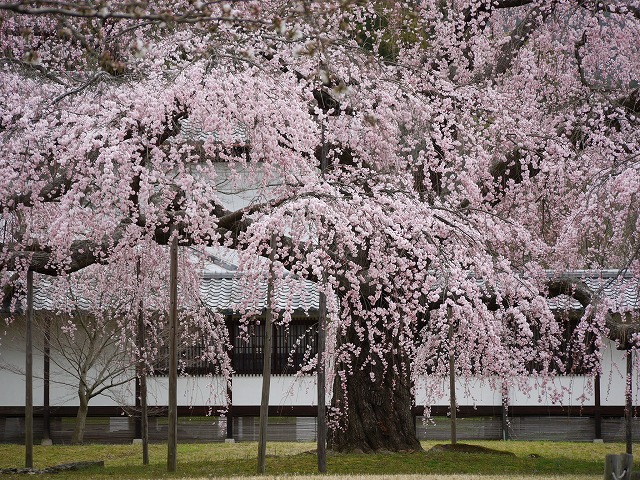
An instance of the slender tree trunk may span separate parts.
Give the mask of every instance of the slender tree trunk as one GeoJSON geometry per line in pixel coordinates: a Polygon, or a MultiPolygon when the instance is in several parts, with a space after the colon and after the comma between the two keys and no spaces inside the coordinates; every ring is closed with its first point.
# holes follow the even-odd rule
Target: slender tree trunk
{"type": "Polygon", "coordinates": [[[79,444],[83,443],[84,435],[86,426],[86,422],[88,413],[88,405],[89,399],[85,392],[80,388],[78,392],[79,399],[79,403],[74,430],[71,441],[72,444],[79,444]]]}
{"type": "MultiPolygon", "coordinates": [[[[416,436],[415,426],[411,410],[413,403],[410,379],[408,375],[395,374],[390,365],[398,365],[398,371],[403,371],[400,367],[406,361],[399,352],[394,355],[387,354],[388,369],[384,373],[380,360],[373,366],[367,365],[365,369],[361,369],[363,358],[354,359],[352,374],[348,374],[346,384],[342,385],[340,376],[336,374],[332,407],[346,413],[346,418],[340,422],[341,427],[329,432],[328,443],[331,449],[342,452],[361,451],[366,453],[378,451],[412,451],[423,450],[416,436]],[[375,381],[371,381],[371,374],[375,376],[375,381]]],[[[369,351],[367,343],[359,340],[354,328],[349,327],[345,340],[361,347],[363,351],[369,351]]],[[[342,365],[338,364],[336,368],[340,370],[342,365]]]]}

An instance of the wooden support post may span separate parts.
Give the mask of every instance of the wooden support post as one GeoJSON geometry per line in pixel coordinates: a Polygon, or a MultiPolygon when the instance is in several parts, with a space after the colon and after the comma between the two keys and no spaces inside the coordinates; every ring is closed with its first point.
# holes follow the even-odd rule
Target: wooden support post
{"type": "Polygon", "coordinates": [[[50,411],[50,362],[51,318],[47,315],[44,320],[44,324],[43,375],[43,379],[44,383],[43,388],[43,436],[42,445],[51,445],[50,411]]]}
{"type": "Polygon", "coordinates": [[[629,454],[607,454],[605,461],[604,480],[629,480],[632,478],[633,456],[629,454]]]}
{"type": "MultiPolygon", "coordinates": [[[[140,360],[138,358],[137,363],[136,374],[134,390],[135,402],[135,411],[138,413],[134,419],[134,445],[137,440],[142,440],[142,421],[141,416],[140,375],[140,371],[139,364],[140,360]]],[[[136,344],[139,349],[138,341],[138,337],[136,335],[136,344]]]]}
{"type": "Polygon", "coordinates": [[[142,375],[140,382],[141,413],[141,422],[143,454],[143,465],[149,465],[149,445],[148,422],[148,414],[147,391],[147,383],[146,370],[142,375]]]}
{"type": "Polygon", "coordinates": [[[272,337],[273,333],[272,328],[273,313],[272,308],[273,288],[273,261],[275,253],[275,235],[272,235],[270,243],[270,263],[267,290],[264,333],[263,356],[263,368],[262,391],[260,410],[260,417],[258,447],[258,459],[257,472],[260,474],[266,472],[266,453],[269,399],[271,370],[272,342],[272,337]]]}
{"type": "Polygon", "coordinates": [[[457,418],[456,403],[455,380],[455,359],[453,354],[450,354],[449,358],[450,366],[449,364],[450,376],[450,406],[451,428],[450,434],[451,438],[451,444],[454,445],[457,443],[457,418]]]}
{"type": "Polygon", "coordinates": [[[508,405],[509,397],[508,388],[503,381],[501,388],[502,410],[502,423],[501,427],[502,429],[502,436],[504,441],[509,440],[508,423],[508,405]]]}
{"type": "Polygon", "coordinates": [[[178,367],[177,356],[178,331],[177,294],[178,252],[178,236],[175,232],[171,241],[170,254],[170,266],[169,291],[170,297],[169,320],[169,356],[168,375],[169,387],[168,410],[168,451],[167,470],[170,472],[175,472],[177,468],[177,371],[178,367]]]}
{"type": "Polygon", "coordinates": [[[27,273],[27,306],[26,329],[26,347],[25,370],[25,468],[33,468],[33,345],[32,338],[33,312],[33,273],[30,269],[27,273]]]}
{"type": "Polygon", "coordinates": [[[600,374],[596,373],[594,380],[594,411],[595,433],[595,440],[602,440],[602,429],[601,406],[601,395],[600,378],[600,374]]]}
{"type": "Polygon", "coordinates": [[[450,414],[451,428],[450,432],[451,440],[451,444],[454,445],[457,443],[457,407],[456,402],[455,379],[455,352],[453,346],[453,326],[451,324],[449,334],[449,366],[450,388],[450,414]]]}
{"type": "MultiPolygon", "coordinates": [[[[326,445],[327,437],[326,414],[326,379],[325,362],[326,340],[326,298],[325,294],[321,292],[319,298],[318,344],[317,389],[318,398],[317,429],[317,453],[318,471],[321,473],[326,473],[326,445]]],[[[325,136],[325,124],[323,120],[321,130],[321,145],[322,145],[320,162],[321,176],[324,177],[328,164],[327,160],[328,146],[325,136]]],[[[326,286],[326,278],[322,278],[324,282],[326,286]]]]}
{"type": "MultiPolygon", "coordinates": [[[[228,408],[226,414],[226,434],[225,443],[234,443],[233,412],[233,377],[228,379],[227,390],[228,408]]],[[[232,315],[227,315],[225,322],[232,342],[235,342],[235,330],[232,315]]],[[[231,355],[232,368],[235,367],[234,360],[234,354],[231,355]]]]}
{"type": "Polygon", "coordinates": [[[317,385],[318,402],[317,425],[317,453],[318,471],[325,474],[327,470],[327,460],[326,443],[327,437],[326,414],[326,382],[325,361],[326,339],[326,297],[324,293],[320,293],[319,300],[318,340],[318,346],[317,385]]]}
{"type": "MultiPolygon", "coordinates": [[[[144,306],[141,292],[138,303],[136,340],[139,356],[137,364],[136,393],[136,404],[140,407],[139,428],[139,433],[142,440],[142,457],[143,465],[149,465],[148,425],[147,388],[146,365],[146,359],[144,355],[146,344],[144,318],[144,306]]],[[[138,292],[142,291],[139,284],[141,273],[141,262],[139,256],[136,265],[136,277],[138,284],[138,292]]]]}
{"type": "Polygon", "coordinates": [[[632,413],[633,393],[633,384],[632,380],[633,374],[633,349],[627,349],[626,370],[626,392],[625,399],[626,397],[625,414],[625,429],[626,451],[627,454],[631,455],[633,450],[632,423],[633,417],[632,413]]]}
{"type": "Polygon", "coordinates": [[[233,423],[233,418],[231,410],[232,407],[230,406],[228,412],[227,410],[226,419],[226,435],[225,442],[229,443],[233,443],[234,442],[233,423]]]}

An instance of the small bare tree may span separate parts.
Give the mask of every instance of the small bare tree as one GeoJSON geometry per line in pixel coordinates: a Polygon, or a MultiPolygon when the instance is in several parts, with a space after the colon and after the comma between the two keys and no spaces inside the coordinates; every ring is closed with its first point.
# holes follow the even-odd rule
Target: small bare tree
{"type": "Polygon", "coordinates": [[[58,378],[52,378],[52,382],[69,386],[77,389],[79,405],[71,443],[83,443],[89,404],[91,399],[131,382],[136,376],[135,369],[137,358],[127,339],[122,337],[123,328],[119,321],[106,312],[103,319],[78,310],[74,315],[51,316],[50,343],[50,362],[57,367],[59,374],[58,378]]]}
{"type": "MultiPolygon", "coordinates": [[[[122,394],[117,389],[131,382],[136,378],[137,352],[134,347],[134,336],[124,334],[124,324],[107,312],[101,317],[79,310],[72,313],[57,313],[40,311],[35,315],[33,329],[33,348],[48,358],[53,371],[49,383],[77,391],[79,405],[71,442],[75,444],[82,443],[85,431],[89,402],[98,395],[110,395],[117,403],[122,403],[122,394]]],[[[2,361],[0,368],[20,374],[24,374],[24,366],[2,361]]],[[[24,331],[15,332],[18,338],[24,336],[24,331]]],[[[11,326],[15,329],[20,328],[17,322],[11,326]]]]}

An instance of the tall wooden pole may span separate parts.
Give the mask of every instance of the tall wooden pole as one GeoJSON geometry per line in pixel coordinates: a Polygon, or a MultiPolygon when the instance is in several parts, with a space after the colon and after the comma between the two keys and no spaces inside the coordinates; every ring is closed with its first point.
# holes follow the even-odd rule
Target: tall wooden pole
{"type": "Polygon", "coordinates": [[[596,373],[594,380],[594,412],[595,434],[595,439],[602,439],[602,429],[601,406],[601,397],[600,374],[596,373]]]}
{"type": "Polygon", "coordinates": [[[454,356],[451,352],[449,358],[450,382],[450,398],[451,432],[450,434],[451,438],[451,444],[457,444],[457,430],[456,432],[457,424],[456,397],[455,386],[455,360],[454,356]]]}
{"type": "MultiPolygon", "coordinates": [[[[138,388],[137,394],[138,396],[137,401],[140,407],[140,433],[142,441],[143,453],[143,465],[149,465],[148,430],[147,388],[146,367],[146,360],[143,354],[146,346],[142,295],[141,294],[138,302],[137,323],[137,336],[136,334],[137,347],[140,357],[137,364],[138,370],[137,374],[138,388]]],[[[139,256],[136,265],[136,276],[138,283],[138,290],[141,291],[139,283],[141,274],[141,264],[139,256]]]]}
{"type": "Polygon", "coordinates": [[[30,269],[27,273],[27,304],[26,335],[25,388],[25,468],[33,468],[33,346],[32,339],[33,309],[33,273],[30,269]]]}
{"type": "MultiPolygon", "coordinates": [[[[326,298],[325,294],[321,292],[319,298],[318,346],[317,387],[318,401],[317,426],[317,453],[318,471],[325,474],[327,469],[326,458],[326,442],[327,438],[326,415],[326,379],[325,362],[326,340],[326,298]]],[[[321,143],[322,147],[321,151],[320,162],[321,175],[324,179],[325,172],[327,168],[327,157],[328,147],[325,136],[325,124],[323,121],[321,129],[321,143]]],[[[326,280],[324,277],[322,281],[326,284],[326,280]]]]}
{"type": "Polygon", "coordinates": [[[271,370],[272,338],[272,327],[273,313],[272,308],[273,288],[273,261],[275,253],[275,235],[272,234],[270,244],[271,245],[269,273],[267,287],[266,308],[265,315],[263,355],[263,368],[262,391],[260,410],[260,418],[258,448],[258,459],[257,472],[260,474],[266,472],[266,453],[269,399],[271,370]]]}
{"type": "Polygon", "coordinates": [[[508,423],[508,413],[509,393],[508,388],[506,384],[503,379],[501,387],[501,392],[502,406],[501,410],[502,436],[504,441],[509,440],[508,423]]]}
{"type": "Polygon", "coordinates": [[[449,334],[449,362],[450,396],[451,435],[451,444],[454,445],[457,443],[457,418],[456,401],[455,378],[455,353],[453,345],[453,326],[451,324],[449,334]]]}
{"type": "MultiPolygon", "coordinates": [[[[225,442],[234,443],[233,420],[233,390],[232,386],[233,382],[233,377],[231,377],[227,383],[227,387],[228,407],[226,415],[226,437],[225,442]]],[[[226,321],[227,329],[233,336],[235,331],[234,323],[232,315],[226,315],[226,321]]],[[[232,363],[232,367],[234,366],[232,363]]],[[[232,358],[233,361],[233,355],[232,358]]]]}
{"type": "Polygon", "coordinates": [[[324,293],[320,293],[319,300],[318,346],[317,390],[318,395],[317,432],[317,453],[318,471],[325,474],[327,470],[327,462],[326,441],[327,437],[326,416],[326,374],[325,370],[326,330],[326,297],[324,293]]]}
{"type": "Polygon", "coordinates": [[[633,391],[632,386],[633,364],[633,349],[627,349],[626,369],[627,379],[626,392],[625,425],[626,453],[630,455],[633,453],[632,442],[632,409],[633,391]]]}
{"type": "Polygon", "coordinates": [[[178,261],[178,238],[177,233],[173,235],[170,248],[170,268],[169,291],[170,297],[169,320],[169,356],[168,375],[169,387],[168,410],[168,455],[167,468],[169,472],[175,472],[177,468],[177,371],[178,367],[177,356],[177,334],[178,330],[177,311],[177,283],[178,261]]]}
{"type": "Polygon", "coordinates": [[[44,384],[43,407],[43,445],[51,445],[50,413],[50,362],[51,318],[47,315],[45,319],[44,330],[44,342],[43,375],[44,384]]]}

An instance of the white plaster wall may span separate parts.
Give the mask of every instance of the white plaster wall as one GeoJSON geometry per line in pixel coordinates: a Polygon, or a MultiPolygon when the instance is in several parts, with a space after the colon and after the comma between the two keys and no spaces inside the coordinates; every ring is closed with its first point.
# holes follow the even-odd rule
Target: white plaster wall
{"type": "MultiPolygon", "coordinates": [[[[178,377],[178,404],[183,405],[201,405],[222,406],[226,404],[225,396],[227,389],[226,381],[220,376],[208,377],[194,376],[194,377],[178,377]]],[[[315,405],[317,403],[316,394],[315,376],[296,377],[281,375],[275,375],[271,377],[270,390],[270,405],[277,406],[315,405]]],[[[255,406],[260,405],[262,382],[262,376],[252,376],[239,375],[232,378],[233,397],[233,405],[244,406],[255,406]]],[[[149,405],[159,406],[167,405],[168,391],[168,377],[149,377],[148,382],[148,399],[149,405]]]]}
{"type": "MultiPolygon", "coordinates": [[[[501,404],[501,396],[499,390],[494,388],[487,380],[473,379],[468,382],[461,380],[456,381],[456,396],[458,405],[491,406],[501,404]]],[[[415,379],[415,391],[416,405],[449,405],[449,377],[444,377],[439,379],[435,378],[415,379]]]]}
{"type": "MultiPolygon", "coordinates": [[[[606,341],[606,347],[603,351],[603,371],[600,382],[601,384],[601,403],[603,406],[616,405],[625,405],[626,373],[626,356],[624,351],[616,350],[614,342],[606,341]]],[[[640,400],[640,389],[639,378],[637,369],[634,369],[632,381],[633,385],[634,405],[637,405],[640,400]]]]}
{"type": "Polygon", "coordinates": [[[230,210],[237,210],[245,207],[252,203],[265,199],[264,196],[269,194],[273,187],[281,181],[279,178],[272,178],[269,186],[263,192],[262,182],[265,180],[262,165],[253,163],[245,167],[239,163],[234,163],[234,168],[238,175],[234,177],[231,174],[231,166],[225,162],[214,163],[214,167],[218,176],[216,180],[216,187],[218,191],[219,198],[224,207],[230,210]]]}
{"type": "MultiPolygon", "coordinates": [[[[177,400],[179,405],[195,406],[196,405],[221,406],[226,404],[225,397],[227,389],[223,377],[219,376],[200,376],[186,377],[180,376],[178,379],[177,400]]],[[[148,405],[153,406],[166,406],[168,403],[168,377],[164,376],[148,377],[147,381],[148,397],[148,405]]]]}
{"type": "MultiPolygon", "coordinates": [[[[24,405],[26,393],[25,386],[25,355],[24,340],[15,330],[9,327],[0,331],[0,406],[19,406],[24,405]]],[[[33,398],[35,407],[43,404],[43,381],[42,377],[43,365],[43,357],[37,352],[33,352],[33,398]]]]}
{"type": "MultiPolygon", "coordinates": [[[[275,375],[271,377],[269,403],[272,406],[317,405],[316,376],[302,376],[298,377],[283,375],[275,375]]],[[[262,386],[262,376],[234,376],[232,381],[233,397],[233,405],[243,406],[260,405],[262,386]]]]}
{"type": "MultiPolygon", "coordinates": [[[[509,390],[510,405],[545,406],[569,406],[594,405],[593,389],[585,377],[578,376],[557,377],[544,388],[533,379],[526,380],[531,392],[514,389],[509,390]]],[[[23,406],[25,397],[24,368],[25,359],[22,333],[17,329],[8,328],[0,332],[0,406],[23,406]]],[[[601,377],[601,405],[606,406],[619,406],[624,404],[626,365],[625,352],[616,350],[613,342],[607,342],[603,354],[603,373],[601,377]]],[[[317,405],[316,376],[297,377],[277,375],[271,379],[270,406],[317,405]]],[[[225,405],[226,383],[219,377],[178,377],[178,401],[180,405],[203,405],[220,406],[225,405]]],[[[488,382],[475,379],[466,384],[462,381],[457,381],[456,394],[459,405],[493,406],[501,404],[500,391],[488,382]]],[[[51,373],[50,402],[52,406],[78,405],[75,379],[66,375],[52,362],[51,373]]],[[[234,376],[233,381],[233,404],[242,406],[259,405],[262,385],[262,376],[234,376]]],[[[90,405],[103,406],[134,405],[135,401],[133,380],[126,385],[91,400],[90,405]]],[[[438,394],[433,402],[428,402],[427,393],[434,393],[431,388],[428,392],[419,379],[416,383],[416,404],[448,405],[449,378],[442,378],[437,383],[438,394]]],[[[149,405],[167,405],[167,377],[149,377],[149,405]]],[[[40,352],[34,351],[34,405],[39,406],[43,404],[43,357],[40,352]]],[[[634,405],[640,404],[640,380],[636,371],[633,379],[634,405]]]]}
{"type": "Polygon", "coordinates": [[[509,403],[512,405],[527,406],[569,406],[594,405],[593,382],[589,386],[587,377],[581,376],[564,376],[554,378],[547,382],[532,378],[527,381],[523,389],[512,388],[509,392],[509,403]]]}
{"type": "MultiPolygon", "coordinates": [[[[521,406],[584,406],[594,405],[595,398],[593,381],[584,376],[559,376],[547,382],[533,378],[526,379],[522,388],[512,387],[509,391],[509,404],[521,406]]],[[[624,351],[616,350],[614,342],[606,341],[602,361],[603,372],[601,376],[601,406],[619,406],[625,404],[626,359],[624,351]]],[[[472,380],[468,382],[461,379],[456,382],[456,396],[458,405],[493,406],[501,404],[500,386],[491,384],[489,380],[472,380]]],[[[449,405],[449,377],[436,380],[416,379],[416,405],[449,405]]],[[[640,401],[640,388],[638,372],[634,369],[633,384],[634,406],[640,401]]]]}
{"type": "MultiPolygon", "coordinates": [[[[545,384],[533,378],[524,379],[520,387],[511,387],[508,392],[509,403],[513,405],[528,406],[552,406],[593,405],[593,393],[592,388],[587,388],[587,378],[580,376],[564,376],[553,379],[545,384]]],[[[456,397],[458,405],[471,406],[497,406],[502,404],[501,386],[492,384],[490,380],[473,379],[469,381],[461,379],[456,381],[456,397]]],[[[416,381],[416,405],[449,405],[449,378],[445,377],[439,380],[429,379],[416,381]]]]}

